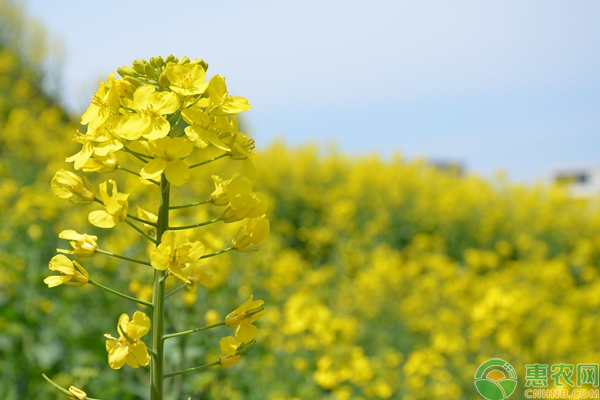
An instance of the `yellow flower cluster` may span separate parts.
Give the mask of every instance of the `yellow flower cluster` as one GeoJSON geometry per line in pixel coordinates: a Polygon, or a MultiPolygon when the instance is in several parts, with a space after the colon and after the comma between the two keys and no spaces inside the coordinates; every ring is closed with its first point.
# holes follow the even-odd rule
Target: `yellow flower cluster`
{"type": "MultiPolygon", "coordinates": [[[[141,198],[148,197],[157,185],[159,194],[153,193],[158,204],[156,214],[136,205],[137,217],[129,213],[130,194],[119,191],[117,182],[114,178],[100,183],[97,191],[87,176],[61,169],[51,179],[51,189],[56,196],[81,205],[98,203],[102,209],[89,212],[88,221],[97,228],[113,228],[123,222],[155,246],[149,253],[149,260],[137,258],[100,248],[95,235],[80,234],[74,230],[65,230],[58,237],[69,240],[72,250],[62,250],[50,261],[50,270],[57,271],[62,275],[47,277],[44,281],[50,288],[61,285],[82,286],[88,283],[112,294],[150,308],[152,318],[138,310],[130,320],[128,314],[122,314],[117,325],[119,338],[107,334],[106,348],[110,367],[118,370],[126,364],[133,368],[145,367],[150,363],[152,353],[151,390],[153,398],[163,399],[163,379],[191,371],[185,370],[168,374],[163,373],[165,359],[164,342],[168,339],[225,325],[236,329],[235,337],[224,337],[220,343],[221,355],[218,360],[196,369],[214,365],[231,366],[239,361],[241,353],[253,344],[258,330],[254,324],[264,313],[263,302],[250,299],[219,323],[189,331],[165,334],[165,300],[183,288],[188,288],[194,300],[199,285],[210,286],[215,280],[204,259],[234,250],[241,252],[253,251],[269,234],[269,224],[265,216],[268,208],[266,197],[252,190],[254,167],[250,159],[255,144],[238,130],[236,114],[251,108],[247,99],[230,95],[225,85],[225,79],[217,75],[205,82],[207,65],[204,61],[170,56],[134,62],[132,66],[118,69],[121,79],[111,75],[101,83],[80,123],[88,128],[85,133],[77,132],[73,141],[81,145],[81,151],[65,159],[84,174],[103,174],[120,172],[137,177],[141,198]],[[65,254],[81,257],[107,256],[150,267],[155,271],[150,298],[137,298],[110,288],[90,278],[88,273],[76,260],[70,260],[65,254]],[[226,157],[241,161],[246,175],[235,173],[229,181],[213,176],[216,191],[204,194],[206,200],[175,206],[171,206],[171,191],[189,181],[193,170],[226,157]],[[184,231],[220,222],[229,224],[247,219],[234,236],[230,246],[207,253],[205,244],[199,240],[191,240],[184,231]],[[169,215],[176,210],[202,206],[225,207],[221,214],[207,221],[186,225],[175,225],[169,215]],[[185,283],[167,294],[168,277],[173,277],[185,283]],[[151,346],[141,339],[152,330],[151,346]]],[[[135,290],[146,289],[135,280],[129,287],[135,290]]]]}

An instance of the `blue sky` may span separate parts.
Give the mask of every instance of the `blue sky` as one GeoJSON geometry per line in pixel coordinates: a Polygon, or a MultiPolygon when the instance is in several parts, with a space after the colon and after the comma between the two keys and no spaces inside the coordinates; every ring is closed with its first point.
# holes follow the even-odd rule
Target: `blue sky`
{"type": "Polygon", "coordinates": [[[600,164],[600,2],[594,0],[526,0],[312,1],[293,2],[275,1],[105,1],[101,2],[28,0],[27,10],[42,22],[64,47],[63,100],[74,113],[84,109],[99,80],[115,69],[136,59],[172,53],[207,60],[210,74],[226,75],[230,92],[248,97],[254,107],[245,118],[260,146],[280,137],[293,144],[336,142],[341,150],[351,154],[377,153],[387,156],[398,150],[409,157],[424,156],[462,161],[469,170],[488,175],[501,168],[513,179],[529,181],[545,175],[552,167],[577,164],[600,164]]]}

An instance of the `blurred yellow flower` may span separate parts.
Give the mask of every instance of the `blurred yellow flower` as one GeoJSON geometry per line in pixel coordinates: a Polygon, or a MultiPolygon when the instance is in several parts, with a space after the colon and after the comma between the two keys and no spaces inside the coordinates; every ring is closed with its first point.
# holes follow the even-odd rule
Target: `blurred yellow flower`
{"type": "Polygon", "coordinates": [[[205,316],[205,321],[207,325],[212,325],[218,323],[222,321],[220,313],[217,310],[213,309],[208,309],[205,316]]]}
{"type": "Polygon", "coordinates": [[[61,254],[52,257],[48,267],[52,271],[56,271],[62,273],[60,275],[45,277],[44,282],[50,288],[64,284],[70,286],[82,286],[89,282],[89,274],[77,261],[71,260],[67,257],[61,254]]]}
{"type": "Polygon", "coordinates": [[[197,261],[186,266],[183,271],[187,279],[191,284],[187,287],[191,292],[196,293],[199,284],[205,286],[211,285],[214,281],[214,277],[212,273],[208,270],[206,265],[202,265],[202,261],[197,261]]]}
{"type": "Polygon", "coordinates": [[[238,221],[244,218],[255,218],[263,216],[266,213],[268,206],[265,196],[259,193],[241,193],[232,198],[226,208],[222,213],[221,217],[225,223],[229,223],[238,221]]]}
{"type": "Polygon", "coordinates": [[[113,369],[120,369],[126,364],[133,368],[137,368],[148,365],[150,361],[149,354],[145,344],[141,339],[149,331],[151,323],[147,315],[140,311],[136,311],[131,320],[127,314],[122,314],[119,318],[117,329],[120,336],[118,339],[108,334],[103,335],[108,339],[105,343],[108,354],[108,358],[109,366],[113,369]]]}
{"type": "Polygon", "coordinates": [[[257,244],[264,240],[269,234],[269,222],[264,216],[257,218],[250,218],[244,226],[240,227],[233,240],[232,244],[235,250],[241,252],[255,251],[257,249],[253,248],[247,249],[247,246],[253,244],[257,244]]]}
{"type": "Polygon", "coordinates": [[[253,300],[252,294],[249,299],[236,309],[227,315],[225,321],[226,325],[232,328],[237,328],[235,334],[235,339],[240,342],[244,343],[248,343],[256,337],[259,328],[251,324],[263,316],[265,312],[265,309],[258,311],[265,302],[261,300],[253,300]]]}
{"type": "Polygon", "coordinates": [[[80,257],[90,257],[94,255],[96,250],[98,247],[97,241],[99,237],[92,235],[84,234],[80,234],[73,230],[64,230],[59,234],[59,238],[69,240],[73,250],[57,249],[57,252],[69,254],[74,254],[80,257]]]}

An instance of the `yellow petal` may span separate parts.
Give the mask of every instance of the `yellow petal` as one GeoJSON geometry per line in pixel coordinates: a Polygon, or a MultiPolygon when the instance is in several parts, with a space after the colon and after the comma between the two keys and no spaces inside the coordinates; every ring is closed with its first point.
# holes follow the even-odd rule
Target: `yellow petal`
{"type": "Polygon", "coordinates": [[[104,210],[97,210],[91,212],[88,217],[89,222],[93,225],[102,228],[111,228],[116,225],[115,218],[110,214],[104,210]]]}
{"type": "Polygon", "coordinates": [[[150,117],[144,114],[140,113],[131,113],[131,114],[124,115],[115,129],[115,132],[121,137],[128,140],[136,140],[140,138],[150,127],[152,121],[150,117]]]}
{"type": "Polygon", "coordinates": [[[151,262],[152,267],[158,270],[165,271],[169,265],[171,249],[168,247],[161,244],[158,248],[152,251],[150,256],[151,262]]]}
{"type": "Polygon", "coordinates": [[[182,262],[187,263],[191,263],[196,261],[204,254],[205,248],[204,244],[202,242],[196,241],[197,242],[187,243],[185,246],[187,247],[188,251],[186,259],[182,262]]]}
{"type": "Polygon", "coordinates": [[[230,336],[222,338],[221,338],[219,343],[221,352],[226,355],[230,355],[233,356],[236,354],[238,347],[239,349],[240,344],[234,337],[230,336]]]}
{"type": "Polygon", "coordinates": [[[109,366],[113,369],[118,369],[122,368],[126,361],[128,356],[128,351],[126,347],[116,344],[113,348],[109,350],[108,358],[109,366]]]}
{"type": "Polygon", "coordinates": [[[181,186],[189,180],[190,174],[189,166],[185,162],[181,160],[177,160],[168,163],[165,171],[165,175],[168,181],[172,184],[176,186],[181,186]]]}
{"type": "Polygon", "coordinates": [[[133,98],[133,107],[138,110],[142,110],[146,109],[153,104],[155,89],[154,85],[143,85],[138,87],[134,93],[133,98]]]}
{"type": "Polygon", "coordinates": [[[170,129],[170,125],[166,118],[161,116],[151,118],[151,122],[150,126],[143,136],[150,140],[156,140],[165,137],[169,134],[170,129]]]}
{"type": "Polygon", "coordinates": [[[161,245],[163,244],[173,249],[177,249],[182,245],[189,242],[189,240],[186,235],[182,232],[174,231],[166,231],[161,238],[161,245]]]}
{"type": "Polygon", "coordinates": [[[71,275],[75,274],[75,268],[73,262],[67,257],[61,254],[60,254],[53,257],[49,263],[49,269],[53,271],[57,271],[62,273],[66,275],[71,275]]]}
{"type": "Polygon", "coordinates": [[[129,337],[133,339],[138,339],[148,333],[151,324],[150,319],[146,314],[140,311],[136,311],[133,315],[132,320],[128,323],[127,327],[126,332],[129,337]]]}
{"type": "Polygon", "coordinates": [[[242,322],[237,328],[235,335],[236,340],[243,343],[247,343],[254,339],[258,332],[258,328],[251,324],[246,322],[242,322]]]}
{"type": "Polygon", "coordinates": [[[251,109],[251,106],[247,99],[240,97],[232,97],[225,100],[222,105],[221,108],[223,114],[235,114],[251,109]]]}
{"type": "Polygon", "coordinates": [[[44,283],[48,285],[49,289],[60,285],[63,284],[71,279],[71,276],[62,275],[60,276],[51,276],[47,277],[44,279],[44,283]]]}
{"type": "Polygon", "coordinates": [[[205,138],[204,129],[197,125],[190,125],[184,129],[185,134],[192,143],[199,148],[205,148],[209,146],[210,142],[205,138]]]}
{"type": "Polygon", "coordinates": [[[186,138],[182,137],[173,138],[167,145],[165,152],[169,160],[177,160],[188,156],[192,152],[193,148],[193,143],[186,138]]]}
{"type": "Polygon", "coordinates": [[[156,158],[151,160],[144,166],[140,172],[140,175],[145,179],[153,179],[161,175],[165,170],[167,166],[167,161],[161,158],[156,158]]]}
{"type": "Polygon", "coordinates": [[[137,342],[129,347],[129,351],[130,355],[132,355],[136,362],[141,366],[146,366],[149,364],[150,360],[149,354],[147,350],[146,345],[142,342],[137,342]]]}

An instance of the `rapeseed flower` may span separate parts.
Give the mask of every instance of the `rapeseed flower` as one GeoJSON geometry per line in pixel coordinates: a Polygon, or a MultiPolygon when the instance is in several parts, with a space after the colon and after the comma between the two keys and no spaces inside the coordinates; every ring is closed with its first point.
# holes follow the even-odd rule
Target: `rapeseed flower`
{"type": "Polygon", "coordinates": [[[94,130],[94,129],[102,124],[110,117],[118,114],[120,105],[119,96],[115,82],[114,75],[112,73],[105,82],[101,82],[98,89],[94,94],[90,105],[82,116],[81,121],[81,125],[88,125],[88,129],[94,130]]]}
{"type": "Polygon", "coordinates": [[[231,96],[227,90],[224,77],[216,75],[211,78],[208,86],[209,102],[208,109],[211,114],[220,116],[223,115],[230,115],[237,114],[244,111],[249,110],[251,106],[247,99],[237,96],[231,96]]]}
{"type": "Polygon", "coordinates": [[[181,159],[188,156],[192,151],[194,147],[192,142],[185,138],[179,137],[174,138],[168,137],[148,141],[148,151],[155,156],[155,157],[144,166],[140,172],[141,177],[145,179],[152,179],[158,177],[164,173],[168,181],[176,186],[180,186],[188,181],[190,176],[189,166],[181,159]]]}
{"type": "Polygon", "coordinates": [[[60,275],[45,277],[44,282],[50,288],[64,284],[70,286],[82,286],[88,283],[89,279],[89,274],[77,261],[71,260],[67,257],[61,254],[59,254],[52,258],[49,264],[49,269],[53,271],[57,271],[61,273],[60,275]]]}
{"type": "Polygon", "coordinates": [[[101,200],[105,208],[104,210],[100,210],[92,211],[87,218],[92,225],[102,228],[113,228],[118,223],[126,220],[128,208],[128,203],[127,201],[129,194],[122,193],[118,192],[117,185],[115,181],[111,179],[107,182],[104,182],[99,185],[101,200]],[[108,183],[112,184],[112,192],[110,196],[108,194],[108,183]]]}
{"type": "Polygon", "coordinates": [[[258,311],[265,301],[260,300],[253,301],[252,294],[249,299],[237,308],[226,316],[225,322],[228,327],[236,328],[235,337],[236,340],[243,343],[247,343],[253,340],[256,336],[258,332],[258,328],[251,324],[263,316],[265,312],[265,309],[258,311]]]}
{"type": "Polygon", "coordinates": [[[133,100],[123,99],[123,101],[128,108],[135,111],[124,115],[121,119],[119,124],[116,128],[116,132],[123,138],[129,140],[136,140],[143,136],[148,139],[155,140],[167,136],[170,130],[170,124],[165,116],[174,113],[179,107],[179,102],[176,95],[171,92],[156,92],[156,87],[152,85],[142,85],[136,89],[133,95],[133,100]]]}
{"type": "Polygon", "coordinates": [[[84,179],[86,185],[91,188],[91,184],[88,179],[84,177],[83,179],[75,173],[61,169],[52,177],[51,186],[52,191],[58,198],[69,199],[72,203],[83,204],[90,204],[94,201],[95,195],[92,191],[84,187],[84,179]]]}
{"type": "Polygon", "coordinates": [[[171,84],[169,87],[175,93],[185,96],[189,96],[203,94],[206,90],[208,86],[208,82],[205,82],[206,72],[202,66],[198,64],[189,63],[182,65],[173,63],[169,63],[165,69],[165,73],[171,84]]]}
{"type": "Polygon", "coordinates": [[[184,270],[188,265],[197,262],[204,253],[205,247],[203,243],[198,241],[192,243],[182,232],[167,231],[162,235],[161,242],[156,249],[152,251],[150,256],[152,267],[161,271],[167,270],[172,275],[188,283],[192,283],[184,270]]]}
{"type": "Polygon", "coordinates": [[[242,343],[238,342],[234,337],[230,336],[222,338],[219,343],[221,352],[220,359],[221,366],[225,367],[232,366],[236,364],[240,361],[240,356],[238,352],[239,348],[242,343]]]}
{"type": "Polygon", "coordinates": [[[97,241],[99,237],[92,235],[84,234],[80,234],[73,230],[64,230],[59,234],[59,238],[69,240],[73,250],[69,250],[57,249],[57,252],[76,255],[80,257],[90,257],[94,255],[96,250],[98,247],[97,241]]]}
{"type": "Polygon", "coordinates": [[[108,340],[105,342],[108,353],[108,358],[109,366],[113,369],[120,369],[126,364],[133,368],[137,368],[148,365],[150,361],[149,354],[145,344],[141,339],[150,329],[150,320],[147,315],[140,311],[136,311],[131,320],[127,314],[122,314],[119,318],[117,327],[120,337],[118,338],[113,337],[109,334],[104,335],[108,340]]]}

